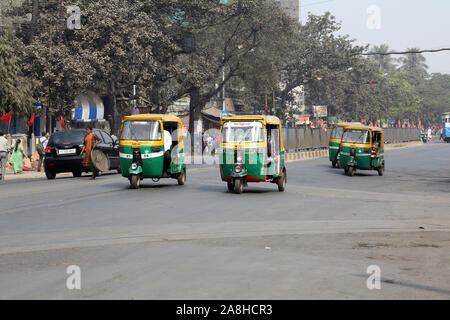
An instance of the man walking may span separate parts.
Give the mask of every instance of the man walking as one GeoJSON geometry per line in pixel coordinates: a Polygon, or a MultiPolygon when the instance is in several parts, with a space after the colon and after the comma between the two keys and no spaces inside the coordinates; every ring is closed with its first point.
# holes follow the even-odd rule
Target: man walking
{"type": "Polygon", "coordinates": [[[38,168],[38,170],[36,171],[40,172],[45,155],[45,150],[48,144],[49,140],[49,133],[42,133],[42,135],[39,140],[39,143],[37,147],[37,151],[39,155],[38,168]]]}
{"type": "Polygon", "coordinates": [[[3,131],[0,131],[0,164],[1,168],[0,175],[0,180],[4,180],[6,175],[6,168],[8,155],[10,147],[9,144],[8,140],[4,137],[4,135],[3,131]]]}

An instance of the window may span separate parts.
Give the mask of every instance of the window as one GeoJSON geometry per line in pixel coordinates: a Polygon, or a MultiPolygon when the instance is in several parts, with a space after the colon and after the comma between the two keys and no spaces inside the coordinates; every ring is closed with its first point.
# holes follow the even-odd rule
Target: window
{"type": "Polygon", "coordinates": [[[333,129],[332,138],[337,139],[341,139],[342,137],[343,131],[343,127],[336,127],[333,129]]]}
{"type": "Polygon", "coordinates": [[[150,141],[158,141],[162,140],[161,136],[161,132],[160,123],[157,121],[124,121],[121,137],[122,140],[132,140],[139,141],[137,140],[150,141]]]}
{"type": "Polygon", "coordinates": [[[258,122],[228,122],[224,124],[223,134],[224,142],[264,142],[264,134],[262,122],[258,122]]]}
{"type": "Polygon", "coordinates": [[[84,143],[84,139],[86,135],[85,131],[77,130],[73,130],[75,131],[62,131],[54,133],[51,136],[49,143],[53,145],[61,144],[65,143],[77,145],[81,145],[84,143]]]}
{"type": "Polygon", "coordinates": [[[97,131],[99,132],[94,132],[98,135],[101,134],[101,138],[102,138],[104,143],[107,144],[113,144],[113,140],[107,133],[102,131],[97,131]]]}
{"type": "Polygon", "coordinates": [[[361,130],[345,130],[343,136],[342,141],[346,143],[370,143],[370,138],[369,131],[361,130]]]}

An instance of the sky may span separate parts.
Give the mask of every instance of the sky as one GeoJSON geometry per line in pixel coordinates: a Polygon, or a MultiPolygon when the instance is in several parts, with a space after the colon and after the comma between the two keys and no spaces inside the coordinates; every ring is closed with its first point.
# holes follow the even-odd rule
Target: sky
{"type": "MultiPolygon", "coordinates": [[[[373,45],[388,44],[391,50],[404,51],[408,48],[416,47],[422,49],[450,48],[450,0],[316,0],[301,0],[301,11],[302,21],[305,22],[309,12],[319,15],[329,10],[342,24],[341,34],[346,34],[355,39],[357,44],[362,45],[368,44],[373,45]]],[[[430,73],[440,72],[450,74],[450,51],[445,52],[424,54],[430,73]]]]}

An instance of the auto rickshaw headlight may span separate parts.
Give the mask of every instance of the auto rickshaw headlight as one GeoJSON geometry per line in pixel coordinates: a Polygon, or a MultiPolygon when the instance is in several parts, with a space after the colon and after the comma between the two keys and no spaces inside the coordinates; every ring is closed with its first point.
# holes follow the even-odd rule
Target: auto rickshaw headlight
{"type": "Polygon", "coordinates": [[[136,170],[138,168],[138,164],[136,163],[132,163],[131,168],[132,170],[136,170]]]}
{"type": "Polygon", "coordinates": [[[234,171],[237,173],[239,173],[243,170],[242,169],[241,165],[237,165],[234,167],[234,171]]]}

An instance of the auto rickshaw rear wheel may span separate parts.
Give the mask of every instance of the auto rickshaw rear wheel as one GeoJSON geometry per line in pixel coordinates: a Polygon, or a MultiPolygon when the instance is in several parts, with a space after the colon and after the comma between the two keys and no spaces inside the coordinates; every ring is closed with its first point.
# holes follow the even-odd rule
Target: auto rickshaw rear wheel
{"type": "Polygon", "coordinates": [[[184,185],[186,180],[186,173],[185,168],[179,175],[177,179],[177,181],[179,185],[184,185]]]}
{"type": "Polygon", "coordinates": [[[337,167],[337,160],[333,160],[332,163],[332,167],[335,168],[337,167]]]}
{"type": "Polygon", "coordinates": [[[243,184],[242,179],[235,179],[234,182],[234,192],[237,194],[241,194],[243,191],[243,184]]]}
{"type": "Polygon", "coordinates": [[[377,169],[379,170],[377,170],[379,175],[379,176],[383,176],[384,174],[384,166],[381,167],[377,169]]]}
{"type": "Polygon", "coordinates": [[[227,182],[227,187],[229,192],[233,192],[234,188],[234,184],[231,182],[227,182]]]}
{"type": "Polygon", "coordinates": [[[131,188],[134,189],[138,189],[140,186],[140,177],[137,175],[132,175],[130,179],[131,188]]]}
{"type": "Polygon", "coordinates": [[[284,192],[286,187],[286,174],[284,170],[283,170],[280,177],[279,176],[278,183],[278,189],[280,192],[284,192]]]}

